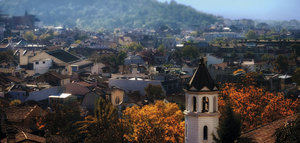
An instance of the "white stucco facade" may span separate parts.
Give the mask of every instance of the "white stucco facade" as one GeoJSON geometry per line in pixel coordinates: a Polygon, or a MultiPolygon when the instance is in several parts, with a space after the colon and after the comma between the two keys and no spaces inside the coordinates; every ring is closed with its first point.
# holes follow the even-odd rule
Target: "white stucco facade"
{"type": "Polygon", "coordinates": [[[186,94],[186,109],[184,113],[185,113],[185,142],[188,143],[213,143],[213,134],[217,135],[216,134],[216,132],[218,125],[219,121],[218,102],[218,92],[215,91],[211,92],[191,92],[187,91],[186,94]],[[207,101],[203,103],[203,100],[207,101]]]}
{"type": "Polygon", "coordinates": [[[51,59],[45,59],[43,60],[39,60],[33,61],[33,67],[35,74],[43,74],[49,71],[50,67],[52,66],[53,62],[51,59]]]}

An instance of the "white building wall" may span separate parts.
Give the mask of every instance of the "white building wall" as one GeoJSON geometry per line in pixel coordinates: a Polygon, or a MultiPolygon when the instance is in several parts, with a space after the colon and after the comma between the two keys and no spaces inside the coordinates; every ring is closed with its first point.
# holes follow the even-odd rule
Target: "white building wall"
{"type": "Polygon", "coordinates": [[[96,63],[96,65],[95,63],[93,67],[92,65],[91,72],[93,74],[102,74],[103,72],[102,68],[106,66],[105,65],[101,63],[96,63]]]}
{"type": "Polygon", "coordinates": [[[185,120],[186,126],[185,124],[186,129],[185,134],[185,142],[188,143],[212,143],[214,142],[213,138],[213,134],[217,135],[216,134],[217,129],[219,121],[219,115],[217,111],[218,105],[217,106],[218,98],[218,94],[199,94],[201,95],[193,94],[186,94],[186,103],[185,120]],[[208,97],[209,101],[209,111],[210,112],[202,113],[202,98],[204,97],[208,97]],[[197,112],[193,112],[193,97],[197,97],[197,112]],[[207,141],[203,139],[204,130],[204,126],[207,126],[208,130],[208,136],[207,141]],[[216,103],[214,104],[214,97],[216,97],[216,103]],[[214,113],[214,107],[215,106],[216,110],[214,113]]]}
{"type": "Polygon", "coordinates": [[[43,74],[49,71],[49,68],[52,66],[53,62],[51,59],[46,59],[44,60],[34,61],[33,64],[33,66],[35,74],[43,74]]]}

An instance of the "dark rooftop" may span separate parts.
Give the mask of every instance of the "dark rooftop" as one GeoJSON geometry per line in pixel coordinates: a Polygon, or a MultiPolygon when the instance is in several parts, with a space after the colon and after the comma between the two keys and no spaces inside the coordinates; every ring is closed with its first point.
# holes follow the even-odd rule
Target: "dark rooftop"
{"type": "Polygon", "coordinates": [[[200,63],[193,76],[189,83],[187,90],[192,91],[206,91],[211,90],[209,91],[217,90],[216,86],[208,71],[208,70],[205,65],[203,59],[202,60],[201,58],[200,63]]]}
{"type": "Polygon", "coordinates": [[[58,59],[62,61],[67,63],[74,62],[78,60],[79,60],[79,58],[63,50],[55,50],[53,51],[48,51],[47,53],[52,56],[53,56],[58,59]]]}

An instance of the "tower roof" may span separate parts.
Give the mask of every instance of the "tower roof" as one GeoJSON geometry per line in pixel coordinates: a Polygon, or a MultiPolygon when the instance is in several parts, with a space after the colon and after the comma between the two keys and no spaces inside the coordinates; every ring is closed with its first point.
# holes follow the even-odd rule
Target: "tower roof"
{"type": "Polygon", "coordinates": [[[211,77],[204,63],[203,57],[200,61],[199,65],[194,74],[188,85],[188,86],[187,90],[192,91],[213,91],[217,90],[216,86],[213,79],[211,77]]]}

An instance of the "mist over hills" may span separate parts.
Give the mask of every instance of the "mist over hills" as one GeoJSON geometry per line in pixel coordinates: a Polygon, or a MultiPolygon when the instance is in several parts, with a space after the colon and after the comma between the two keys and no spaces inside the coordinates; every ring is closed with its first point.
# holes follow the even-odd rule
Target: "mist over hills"
{"type": "Polygon", "coordinates": [[[197,11],[191,7],[180,4],[173,1],[168,3],[163,3],[156,0],[2,0],[0,3],[0,9],[5,13],[11,15],[23,15],[25,11],[36,16],[46,25],[61,25],[69,27],[77,27],[89,30],[97,30],[102,28],[111,29],[119,27],[120,28],[151,28],[163,25],[175,28],[184,28],[203,27],[216,22],[220,19],[215,16],[197,11]]]}

